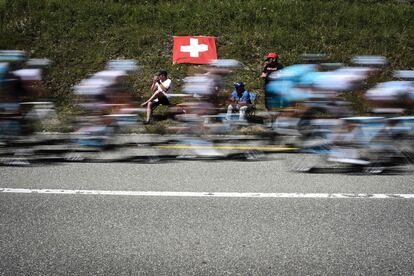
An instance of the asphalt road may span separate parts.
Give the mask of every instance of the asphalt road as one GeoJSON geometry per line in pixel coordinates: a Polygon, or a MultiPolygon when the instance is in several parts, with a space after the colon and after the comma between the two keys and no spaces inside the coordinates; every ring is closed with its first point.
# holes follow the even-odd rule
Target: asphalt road
{"type": "MultiPolygon", "coordinates": [[[[201,275],[373,275],[414,275],[414,199],[326,198],[263,198],[127,196],[106,195],[14,193],[0,193],[0,274],[5,275],[201,275]]],[[[367,176],[355,174],[297,174],[286,171],[284,158],[300,158],[300,155],[280,155],[274,159],[261,162],[202,162],[192,161],[152,164],[68,164],[32,167],[0,167],[1,188],[127,191],[226,192],[283,193],[359,193],[414,194],[413,174],[367,176]]]]}

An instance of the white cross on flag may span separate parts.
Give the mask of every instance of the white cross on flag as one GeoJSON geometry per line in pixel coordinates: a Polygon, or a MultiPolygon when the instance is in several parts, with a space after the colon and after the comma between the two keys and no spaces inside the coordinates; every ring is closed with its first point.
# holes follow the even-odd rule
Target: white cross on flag
{"type": "Polygon", "coordinates": [[[216,37],[196,36],[174,36],[173,51],[173,62],[176,63],[206,64],[208,64],[212,61],[217,59],[216,42],[216,37]]]}

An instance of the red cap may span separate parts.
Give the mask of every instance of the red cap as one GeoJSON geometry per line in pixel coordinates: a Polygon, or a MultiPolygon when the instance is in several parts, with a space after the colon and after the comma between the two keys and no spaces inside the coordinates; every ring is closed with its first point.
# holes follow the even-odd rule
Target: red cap
{"type": "Polygon", "coordinates": [[[278,54],[273,52],[269,53],[268,53],[266,57],[267,58],[278,58],[278,54]]]}

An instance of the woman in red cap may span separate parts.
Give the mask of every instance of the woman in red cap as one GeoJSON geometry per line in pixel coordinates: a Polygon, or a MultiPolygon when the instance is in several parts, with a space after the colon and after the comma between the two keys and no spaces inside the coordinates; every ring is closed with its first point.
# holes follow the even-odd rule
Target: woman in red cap
{"type": "Polygon", "coordinates": [[[261,76],[261,78],[263,78],[265,82],[264,86],[265,94],[265,105],[268,110],[270,110],[270,106],[268,106],[267,101],[268,94],[266,88],[267,85],[270,80],[269,76],[274,72],[275,72],[284,68],[282,64],[278,62],[278,54],[274,52],[273,52],[266,54],[266,62],[263,70],[261,76]]]}

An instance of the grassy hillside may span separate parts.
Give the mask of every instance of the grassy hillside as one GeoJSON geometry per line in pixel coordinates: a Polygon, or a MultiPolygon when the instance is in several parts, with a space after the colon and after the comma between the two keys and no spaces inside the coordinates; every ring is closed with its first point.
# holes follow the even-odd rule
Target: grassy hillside
{"type": "Polygon", "coordinates": [[[220,58],[236,58],[247,66],[238,72],[234,79],[246,81],[249,89],[260,91],[262,84],[258,77],[265,52],[274,51],[280,53],[281,61],[286,65],[298,62],[300,54],[307,52],[323,52],[328,54],[332,60],[347,63],[353,54],[374,54],[387,56],[391,62],[391,69],[414,69],[414,6],[400,1],[303,1],[287,0],[251,1],[229,0],[136,1],[58,0],[8,0],[0,2],[1,25],[0,36],[0,49],[25,49],[34,57],[47,57],[55,61],[47,80],[50,93],[56,97],[61,107],[71,106],[71,86],[87,75],[102,69],[107,60],[121,57],[137,59],[143,66],[143,71],[132,78],[137,97],[147,94],[152,74],[162,67],[169,71],[178,87],[181,79],[188,73],[189,65],[172,65],[172,35],[210,35],[218,37],[218,53],[220,58]]]}

